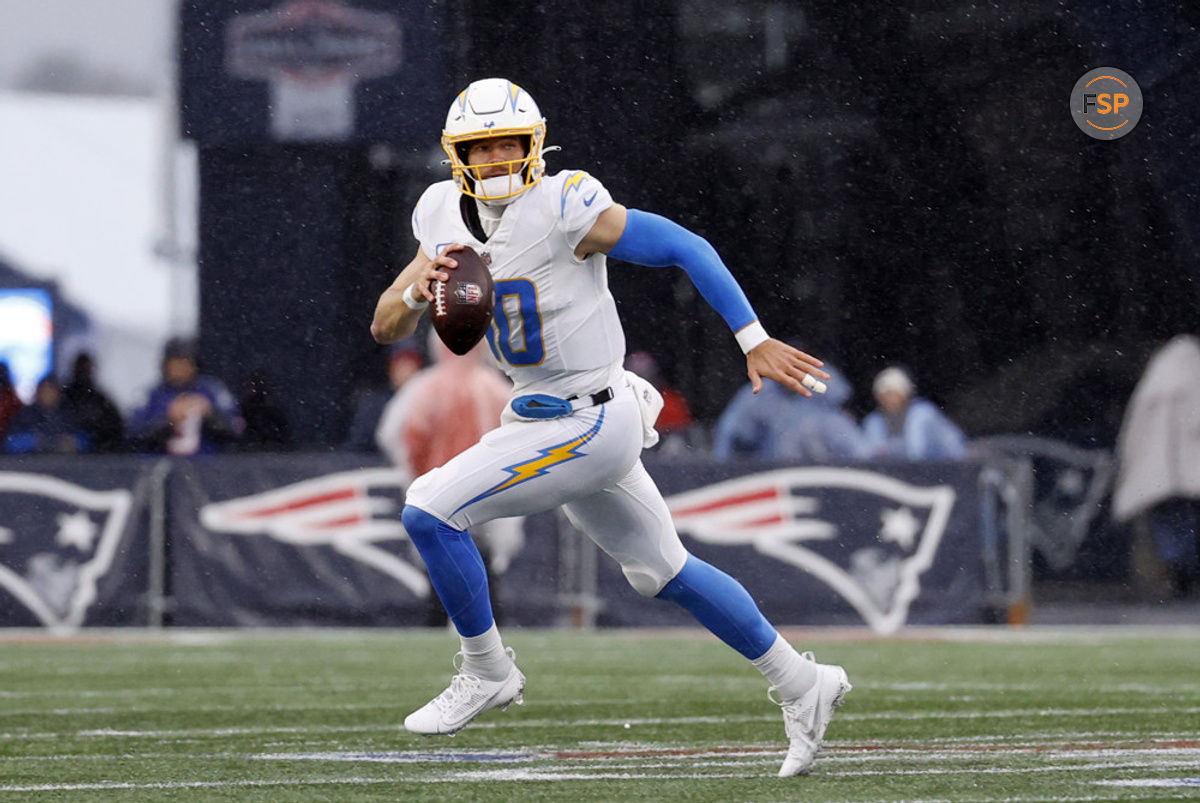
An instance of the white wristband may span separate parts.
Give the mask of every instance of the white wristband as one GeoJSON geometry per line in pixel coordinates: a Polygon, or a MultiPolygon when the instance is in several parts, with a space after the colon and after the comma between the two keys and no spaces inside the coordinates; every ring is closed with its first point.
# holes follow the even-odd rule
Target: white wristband
{"type": "Polygon", "coordinates": [[[411,309],[417,311],[423,310],[429,306],[429,302],[423,298],[418,298],[414,293],[415,284],[410,284],[403,293],[402,299],[406,305],[411,309]]]}
{"type": "Polygon", "coordinates": [[[735,337],[744,354],[747,354],[756,347],[770,338],[765,329],[759,321],[755,321],[743,327],[735,333],[735,337]]]}

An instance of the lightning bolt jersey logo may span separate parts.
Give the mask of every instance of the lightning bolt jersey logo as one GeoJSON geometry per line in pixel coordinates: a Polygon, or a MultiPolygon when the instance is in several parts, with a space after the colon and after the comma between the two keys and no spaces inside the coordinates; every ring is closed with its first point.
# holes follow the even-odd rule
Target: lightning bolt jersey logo
{"type": "Polygon", "coordinates": [[[545,475],[555,466],[586,455],[581,449],[599,433],[604,420],[604,408],[600,407],[600,414],[595,423],[586,432],[565,442],[538,450],[537,456],[502,469],[510,476],[466,502],[453,512],[456,513],[472,504],[532,479],[545,475]]]}
{"type": "MultiPolygon", "coordinates": [[[[560,217],[565,215],[568,195],[573,191],[579,191],[583,182],[590,178],[589,174],[583,171],[577,171],[570,176],[564,183],[561,193],[561,200],[560,217]]],[[[585,204],[590,206],[590,201],[585,204]]]]}

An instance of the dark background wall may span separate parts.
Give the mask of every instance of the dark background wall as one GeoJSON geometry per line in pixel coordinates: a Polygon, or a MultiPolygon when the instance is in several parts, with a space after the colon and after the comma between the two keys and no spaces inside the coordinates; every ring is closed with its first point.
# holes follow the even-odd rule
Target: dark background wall
{"type": "MultiPolygon", "coordinates": [[[[548,118],[552,169],[582,167],[602,179],[621,203],[666,213],[707,236],[724,255],[773,334],[798,339],[839,366],[855,385],[858,412],[870,408],[869,381],[888,362],[910,365],[924,393],[943,404],[973,434],[1029,431],[1096,445],[1111,445],[1124,405],[1151,349],[1174,333],[1200,331],[1196,200],[1200,146],[1191,106],[1200,72],[1200,21],[1190,5],[1172,2],[870,3],[687,0],[642,4],[595,0],[582,15],[574,4],[478,1],[422,5],[399,73],[361,86],[362,110],[391,114],[392,128],[363,124],[361,137],[340,143],[282,144],[232,118],[223,136],[201,137],[201,345],[208,367],[235,383],[261,365],[282,390],[302,441],[330,446],[341,440],[355,389],[382,379],[382,352],[366,332],[375,298],[414,251],[407,218],[418,191],[446,174],[435,152],[442,116],[454,93],[476,78],[502,74],[529,89],[548,118]],[[1077,77],[1096,66],[1119,66],[1140,81],[1145,115],[1133,133],[1115,142],[1091,141],[1073,125],[1066,102],[1077,77]]],[[[697,298],[680,272],[611,264],[610,277],[632,348],[649,348],[704,419],[712,420],[743,380],[744,362],[720,319],[697,298]]],[[[217,26],[221,8],[277,6],[264,2],[199,4],[181,17],[184,76],[183,118],[192,118],[222,98],[187,89],[221,61],[188,56],[188,39],[217,26]]]]}

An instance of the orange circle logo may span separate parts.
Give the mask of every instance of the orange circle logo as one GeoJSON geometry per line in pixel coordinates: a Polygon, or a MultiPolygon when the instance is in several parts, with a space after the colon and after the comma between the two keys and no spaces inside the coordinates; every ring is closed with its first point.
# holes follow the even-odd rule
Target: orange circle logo
{"type": "Polygon", "coordinates": [[[1071,95],[1071,113],[1078,127],[1087,134],[1095,139],[1110,140],[1120,138],[1132,131],[1141,117],[1143,101],[1139,86],[1129,74],[1119,69],[1105,67],[1090,70],[1077,81],[1071,95]]]}

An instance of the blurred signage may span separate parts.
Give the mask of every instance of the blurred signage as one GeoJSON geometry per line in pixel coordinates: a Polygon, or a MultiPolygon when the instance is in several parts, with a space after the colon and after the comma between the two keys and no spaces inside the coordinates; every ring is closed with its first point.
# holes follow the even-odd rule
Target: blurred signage
{"type": "Polygon", "coordinates": [[[394,14],[361,10],[332,0],[293,0],[261,13],[236,16],[226,25],[226,62],[229,73],[240,79],[268,81],[270,88],[271,131],[278,140],[345,140],[352,135],[355,125],[354,90],[362,80],[387,76],[397,70],[401,60],[401,27],[394,14]]]}
{"type": "Polygon", "coordinates": [[[179,95],[181,129],[185,137],[204,144],[271,142],[278,143],[436,142],[445,109],[455,90],[449,83],[445,6],[409,0],[186,0],[180,6],[179,95]]]}
{"type": "Polygon", "coordinates": [[[37,383],[50,372],[53,366],[54,338],[54,305],[51,291],[41,288],[0,288],[0,363],[7,364],[15,389],[25,404],[32,403],[37,383]]]}

